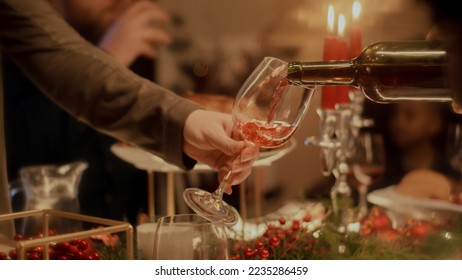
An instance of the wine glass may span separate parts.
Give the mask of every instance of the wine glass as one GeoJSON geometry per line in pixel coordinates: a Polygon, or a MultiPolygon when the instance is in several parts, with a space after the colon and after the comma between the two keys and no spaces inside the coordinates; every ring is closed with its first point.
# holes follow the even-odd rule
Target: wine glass
{"type": "MultiPolygon", "coordinates": [[[[454,122],[449,124],[447,132],[447,136],[446,149],[448,159],[451,167],[458,171],[462,173],[462,123],[458,122],[454,122]]],[[[462,187],[459,181],[458,184],[454,184],[454,188],[452,192],[452,200],[456,202],[460,202],[459,194],[461,193],[462,187]]]]}
{"type": "MultiPolygon", "coordinates": [[[[238,131],[244,140],[264,148],[277,148],[287,142],[294,133],[307,110],[314,88],[292,84],[286,79],[287,73],[287,63],[276,58],[265,57],[259,64],[243,84],[234,100],[232,113],[234,124],[234,129],[238,131]]],[[[234,225],[239,219],[239,214],[235,208],[226,203],[223,199],[223,192],[232,181],[232,175],[231,169],[224,177],[216,191],[211,193],[198,188],[187,188],[183,195],[186,203],[198,214],[205,215],[212,220],[222,220],[227,225],[234,225]]]]}
{"type": "Polygon", "coordinates": [[[157,228],[154,241],[153,258],[159,260],[225,260],[229,258],[229,251],[227,234],[224,224],[218,221],[213,222],[205,216],[200,216],[196,214],[178,214],[180,215],[167,216],[160,218],[157,223],[157,228]]]}
{"type": "Polygon", "coordinates": [[[369,186],[379,180],[384,171],[385,159],[384,144],[383,137],[381,133],[368,130],[360,131],[358,137],[352,161],[352,171],[357,187],[359,195],[358,208],[358,218],[360,219],[364,217],[368,214],[367,200],[366,198],[369,186]]]}

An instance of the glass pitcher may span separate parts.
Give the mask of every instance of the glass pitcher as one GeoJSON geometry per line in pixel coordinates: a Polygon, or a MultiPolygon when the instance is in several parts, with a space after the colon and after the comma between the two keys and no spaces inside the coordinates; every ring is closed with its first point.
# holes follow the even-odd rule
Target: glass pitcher
{"type": "MultiPolygon", "coordinates": [[[[79,213],[78,188],[83,172],[88,166],[87,162],[80,161],[77,161],[62,165],[37,165],[25,167],[19,170],[20,179],[10,187],[10,197],[14,200],[16,196],[21,194],[24,198],[20,210],[15,204],[15,211],[35,210],[44,209],[52,209],[75,213],[79,213]]],[[[32,235],[41,231],[41,224],[40,217],[23,220],[18,226],[17,231],[23,234],[32,235]]],[[[74,224],[70,221],[59,220],[57,218],[50,221],[50,227],[60,232],[72,230],[77,230],[78,225],[74,224]]]]}

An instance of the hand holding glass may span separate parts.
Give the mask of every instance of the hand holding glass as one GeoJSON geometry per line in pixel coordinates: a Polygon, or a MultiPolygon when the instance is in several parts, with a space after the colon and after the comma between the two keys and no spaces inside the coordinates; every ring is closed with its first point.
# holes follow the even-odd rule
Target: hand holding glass
{"type": "MultiPolygon", "coordinates": [[[[282,145],[287,142],[294,133],[307,110],[314,88],[310,87],[304,87],[290,83],[286,78],[288,64],[281,60],[270,57],[265,57],[248,78],[239,91],[234,101],[232,113],[236,129],[244,140],[264,148],[274,148],[282,145]]],[[[230,169],[215,192],[211,193],[198,188],[189,188],[184,191],[184,198],[187,204],[199,215],[206,215],[213,220],[222,221],[228,225],[234,225],[239,219],[239,215],[236,209],[223,201],[223,192],[232,182],[232,173],[230,169]]]]}

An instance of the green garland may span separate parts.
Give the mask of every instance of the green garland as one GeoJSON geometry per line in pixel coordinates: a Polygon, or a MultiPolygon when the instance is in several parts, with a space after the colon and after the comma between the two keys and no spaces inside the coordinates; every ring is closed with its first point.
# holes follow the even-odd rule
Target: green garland
{"type": "Polygon", "coordinates": [[[404,226],[398,229],[391,228],[391,223],[387,224],[383,223],[387,218],[378,208],[374,208],[371,215],[361,223],[361,231],[341,234],[332,227],[332,221],[328,216],[319,228],[310,231],[307,226],[308,222],[295,220],[286,223],[287,216],[280,219],[283,223],[277,222],[268,224],[266,233],[254,240],[244,242],[237,240],[231,240],[231,259],[260,259],[283,260],[379,260],[431,260],[458,259],[462,258],[462,219],[454,219],[444,224],[435,225],[425,221],[410,221],[404,226]],[[377,220],[383,224],[373,223],[377,220]]]}

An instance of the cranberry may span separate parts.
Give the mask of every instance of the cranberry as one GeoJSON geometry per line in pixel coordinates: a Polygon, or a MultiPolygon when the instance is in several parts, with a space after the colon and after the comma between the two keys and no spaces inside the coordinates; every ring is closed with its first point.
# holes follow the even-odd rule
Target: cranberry
{"type": "Polygon", "coordinates": [[[84,251],[88,249],[89,245],[87,241],[85,240],[80,240],[77,245],[77,248],[81,251],[83,252],[84,251]]]}
{"type": "Polygon", "coordinates": [[[61,243],[57,243],[54,248],[56,251],[65,252],[69,252],[71,250],[71,246],[69,242],[59,242],[61,243]]]}
{"type": "Polygon", "coordinates": [[[92,255],[93,259],[96,260],[101,260],[101,256],[98,252],[94,252],[92,255]]]}
{"type": "Polygon", "coordinates": [[[274,247],[278,246],[280,241],[278,237],[274,236],[270,238],[269,243],[270,246],[274,247]]]}
{"type": "Polygon", "coordinates": [[[311,215],[305,215],[303,219],[304,222],[310,222],[312,219],[311,215]]]}
{"type": "Polygon", "coordinates": [[[71,244],[69,245],[76,246],[79,244],[79,240],[75,239],[76,240],[71,240],[69,243],[71,244]]]}
{"type": "Polygon", "coordinates": [[[285,231],[281,229],[277,229],[275,235],[276,237],[280,238],[285,235],[284,234],[285,231]]]}
{"type": "Polygon", "coordinates": [[[27,259],[30,260],[38,260],[42,259],[42,254],[41,254],[37,252],[28,252],[27,255],[27,259]]]}
{"type": "Polygon", "coordinates": [[[300,224],[298,223],[294,223],[292,226],[292,230],[295,231],[299,231],[300,229],[300,224]]]}
{"type": "Polygon", "coordinates": [[[16,234],[15,234],[13,239],[16,241],[19,241],[24,239],[24,236],[22,234],[18,233],[16,234]]]}
{"type": "Polygon", "coordinates": [[[254,256],[255,252],[255,250],[249,247],[248,247],[244,249],[243,253],[246,258],[252,258],[250,257],[254,256]]]}
{"type": "Polygon", "coordinates": [[[279,223],[282,225],[284,225],[286,223],[286,219],[284,217],[280,217],[279,219],[279,223]]]}
{"type": "Polygon", "coordinates": [[[40,253],[40,254],[44,251],[44,247],[42,246],[38,246],[31,248],[27,251],[29,252],[33,253],[31,252],[40,253]]]}
{"type": "Polygon", "coordinates": [[[8,254],[10,258],[14,260],[17,259],[17,253],[16,249],[11,249],[13,250],[10,250],[8,254]]]}
{"type": "Polygon", "coordinates": [[[263,248],[264,249],[260,249],[258,252],[259,256],[263,259],[267,259],[269,256],[269,252],[268,250],[263,248]]]}
{"type": "Polygon", "coordinates": [[[5,252],[0,252],[0,260],[5,260],[9,257],[8,256],[5,252]]]}
{"type": "Polygon", "coordinates": [[[264,248],[264,243],[260,241],[256,241],[255,243],[255,247],[256,249],[260,249],[264,248]]]}

